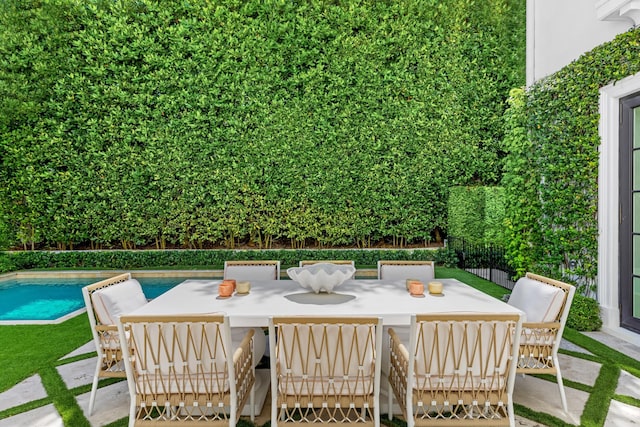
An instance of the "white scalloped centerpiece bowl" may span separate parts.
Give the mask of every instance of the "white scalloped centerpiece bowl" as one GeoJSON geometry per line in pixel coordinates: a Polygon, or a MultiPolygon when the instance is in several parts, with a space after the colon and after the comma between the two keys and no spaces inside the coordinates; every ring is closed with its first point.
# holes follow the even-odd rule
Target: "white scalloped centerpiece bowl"
{"type": "Polygon", "coordinates": [[[324,292],[333,293],[334,288],[340,285],[353,276],[356,270],[354,266],[328,263],[317,263],[303,267],[295,267],[287,269],[287,273],[290,278],[298,283],[304,288],[310,289],[317,293],[324,292]]]}

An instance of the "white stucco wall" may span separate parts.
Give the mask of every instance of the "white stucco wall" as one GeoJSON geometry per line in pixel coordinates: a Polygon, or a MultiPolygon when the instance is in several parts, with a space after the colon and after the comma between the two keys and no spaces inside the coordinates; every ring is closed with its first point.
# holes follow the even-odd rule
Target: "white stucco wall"
{"type": "Polygon", "coordinates": [[[527,85],[557,71],[577,58],[582,54],[603,43],[612,40],[616,35],[628,31],[635,23],[630,19],[623,19],[602,21],[598,19],[596,5],[603,2],[596,0],[527,0],[527,64],[526,75],[527,85]]]}

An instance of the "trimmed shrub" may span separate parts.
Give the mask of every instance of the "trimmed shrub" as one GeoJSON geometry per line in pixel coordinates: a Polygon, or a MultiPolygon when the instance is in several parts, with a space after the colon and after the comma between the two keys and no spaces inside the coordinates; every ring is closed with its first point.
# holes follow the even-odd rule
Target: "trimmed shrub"
{"type": "Polygon", "coordinates": [[[579,331],[596,331],[600,329],[602,325],[602,321],[600,315],[600,310],[597,300],[577,294],[575,294],[574,297],[567,321],[567,326],[579,331]]]}

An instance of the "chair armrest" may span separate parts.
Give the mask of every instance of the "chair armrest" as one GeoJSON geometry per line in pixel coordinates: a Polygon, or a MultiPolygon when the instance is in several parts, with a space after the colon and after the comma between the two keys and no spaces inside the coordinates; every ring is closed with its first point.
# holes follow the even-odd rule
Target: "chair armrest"
{"type": "Polygon", "coordinates": [[[536,322],[538,323],[530,322],[526,322],[522,324],[522,329],[524,330],[525,328],[532,329],[552,329],[559,330],[561,323],[559,322],[536,322]]]}
{"type": "Polygon", "coordinates": [[[561,322],[546,322],[536,323],[530,322],[532,323],[523,323],[522,328],[520,344],[521,347],[526,346],[553,346],[555,342],[560,339],[559,333],[561,326],[561,322]]]}
{"type": "Polygon", "coordinates": [[[251,328],[245,335],[243,339],[234,353],[233,357],[233,361],[234,365],[238,363],[242,358],[248,355],[253,359],[253,352],[252,341],[255,331],[251,328]]]}
{"type": "Polygon", "coordinates": [[[116,325],[96,325],[95,329],[99,332],[110,332],[112,331],[117,333],[118,329],[116,325]]]}

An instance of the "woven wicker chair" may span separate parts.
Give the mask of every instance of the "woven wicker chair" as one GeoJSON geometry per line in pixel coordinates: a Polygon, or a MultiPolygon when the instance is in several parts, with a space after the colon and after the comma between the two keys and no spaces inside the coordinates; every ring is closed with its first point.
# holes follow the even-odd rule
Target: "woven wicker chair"
{"type": "Polygon", "coordinates": [[[566,413],[568,409],[558,357],[558,351],[572,302],[575,291],[575,287],[566,283],[528,272],[525,277],[518,280],[513,290],[508,303],[524,311],[527,317],[526,321],[523,325],[517,372],[523,374],[555,374],[560,394],[562,407],[566,413]]]}
{"type": "MultiPolygon", "coordinates": [[[[97,363],[91,390],[88,411],[90,415],[93,411],[98,384],[101,378],[126,378],[121,349],[116,322],[111,316],[99,295],[105,290],[133,281],[129,272],[83,287],[82,292],[97,353],[97,363]]],[[[132,307],[146,302],[143,293],[141,297],[128,299],[125,303],[132,307]],[[130,304],[135,301],[139,301],[134,305],[130,304]]]]}
{"type": "Polygon", "coordinates": [[[148,425],[192,425],[235,426],[248,399],[251,406],[251,420],[253,421],[255,371],[252,363],[253,329],[249,331],[236,350],[232,348],[228,317],[218,314],[188,315],[147,316],[122,315],[118,325],[124,353],[130,355],[125,361],[130,398],[129,426],[148,425]]]}
{"type": "Polygon", "coordinates": [[[231,261],[225,261],[223,275],[225,279],[230,278],[238,280],[245,280],[249,281],[254,280],[280,280],[280,261],[274,260],[259,260],[237,261],[233,260],[231,261]]]}
{"type": "Polygon", "coordinates": [[[301,260],[299,263],[299,267],[302,267],[315,264],[318,263],[327,263],[343,265],[349,265],[355,267],[355,262],[352,260],[301,260]]]}
{"type": "Polygon", "coordinates": [[[418,260],[414,261],[410,260],[379,260],[377,264],[378,279],[383,280],[392,280],[415,279],[426,282],[434,279],[435,277],[434,262],[418,260]]]}
{"type": "Polygon", "coordinates": [[[391,410],[393,395],[399,403],[408,426],[455,425],[483,425],[488,426],[515,425],[512,397],[521,324],[521,317],[517,314],[464,314],[442,313],[444,314],[413,315],[411,323],[411,337],[408,350],[391,328],[389,332],[391,352],[389,383],[389,420],[393,415],[391,410]]]}
{"type": "Polygon", "coordinates": [[[272,410],[270,426],[316,423],[346,423],[379,427],[379,402],[380,372],[379,359],[382,337],[382,322],[381,318],[277,317],[270,319],[271,379],[272,410]]]}

